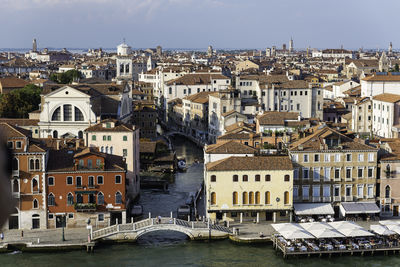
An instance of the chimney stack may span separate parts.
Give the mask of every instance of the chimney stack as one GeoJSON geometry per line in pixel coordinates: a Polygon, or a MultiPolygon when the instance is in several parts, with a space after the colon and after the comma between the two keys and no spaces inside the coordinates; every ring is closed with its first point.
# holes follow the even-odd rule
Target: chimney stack
{"type": "Polygon", "coordinates": [[[80,145],[80,141],[81,140],[77,139],[75,141],[76,146],[74,147],[77,149],[79,149],[80,145]]]}
{"type": "Polygon", "coordinates": [[[60,144],[61,140],[56,140],[56,150],[60,150],[60,144]]]}

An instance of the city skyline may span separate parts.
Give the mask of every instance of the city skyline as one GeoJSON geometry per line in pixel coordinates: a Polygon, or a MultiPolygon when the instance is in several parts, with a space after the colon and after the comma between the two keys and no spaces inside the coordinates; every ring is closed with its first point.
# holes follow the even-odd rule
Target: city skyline
{"type": "Polygon", "coordinates": [[[182,48],[203,49],[211,44],[215,48],[258,49],[274,46],[280,48],[284,42],[288,44],[291,36],[294,41],[294,48],[336,48],[357,49],[361,47],[368,49],[386,49],[391,41],[395,50],[400,38],[392,34],[395,26],[386,18],[394,18],[400,3],[389,1],[377,6],[371,1],[361,1],[326,3],[321,7],[319,1],[309,0],[304,2],[288,1],[281,3],[266,2],[255,0],[244,3],[240,1],[214,0],[197,1],[189,0],[155,0],[133,1],[83,0],[54,1],[42,0],[31,1],[21,0],[17,1],[1,0],[0,23],[9,26],[0,28],[0,35],[13,38],[1,38],[0,48],[30,48],[33,38],[38,39],[38,48],[53,47],[77,47],[81,48],[102,47],[110,48],[115,47],[126,37],[126,43],[135,48],[153,47],[160,45],[166,48],[182,48]],[[369,38],[372,32],[375,38],[369,38]],[[388,3],[392,7],[387,9],[388,3]]]}

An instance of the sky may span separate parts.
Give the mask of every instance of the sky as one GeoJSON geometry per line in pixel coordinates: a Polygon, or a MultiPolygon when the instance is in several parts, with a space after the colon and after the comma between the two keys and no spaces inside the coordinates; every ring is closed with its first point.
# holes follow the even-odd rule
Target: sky
{"type": "Polygon", "coordinates": [[[84,48],[115,48],[125,38],[127,44],[134,48],[146,48],[160,45],[164,48],[207,48],[209,44],[216,48],[253,48],[262,49],[275,45],[279,47],[293,38],[295,48],[338,48],[357,49],[361,47],[386,49],[392,40],[394,49],[400,48],[400,33],[398,20],[400,7],[400,1],[396,0],[263,0],[0,0],[0,48],[24,48],[31,47],[33,38],[37,39],[39,48],[51,47],[84,48]]]}

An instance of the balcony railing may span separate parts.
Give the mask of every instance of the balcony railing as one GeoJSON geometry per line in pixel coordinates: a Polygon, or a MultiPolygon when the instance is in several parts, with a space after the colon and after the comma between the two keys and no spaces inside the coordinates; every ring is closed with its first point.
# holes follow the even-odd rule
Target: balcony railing
{"type": "Polygon", "coordinates": [[[89,211],[96,211],[97,205],[94,203],[75,203],[74,207],[76,211],[80,212],[89,211]]]}
{"type": "Polygon", "coordinates": [[[12,176],[15,177],[19,177],[19,170],[12,170],[12,176]]]}
{"type": "Polygon", "coordinates": [[[20,198],[20,192],[13,192],[13,197],[16,198],[20,198]]]}

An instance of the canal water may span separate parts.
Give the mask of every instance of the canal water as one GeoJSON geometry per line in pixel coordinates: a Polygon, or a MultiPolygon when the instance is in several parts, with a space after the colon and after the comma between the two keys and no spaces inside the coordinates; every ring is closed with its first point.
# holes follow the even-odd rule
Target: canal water
{"type": "MultiPolygon", "coordinates": [[[[89,254],[83,251],[77,251],[58,253],[18,253],[0,254],[0,267],[11,266],[58,266],[71,266],[75,267],[86,266],[109,266],[113,267],[126,266],[247,266],[313,266],[317,267],[342,266],[400,266],[400,255],[384,256],[349,256],[329,258],[325,257],[321,258],[316,257],[284,260],[273,250],[271,245],[246,245],[234,243],[228,240],[208,242],[199,242],[189,241],[184,234],[169,232],[153,232],[141,237],[137,243],[103,246],[95,249],[94,254],[89,254]]],[[[174,211],[185,202],[189,192],[196,191],[202,182],[203,176],[203,152],[192,143],[180,137],[171,138],[178,156],[183,156],[187,159],[188,170],[184,173],[177,173],[169,188],[169,194],[151,190],[144,190],[141,195],[140,202],[144,207],[146,213],[151,212],[153,216],[168,216],[170,211],[174,211]],[[198,159],[201,163],[195,163],[198,159]]]]}

